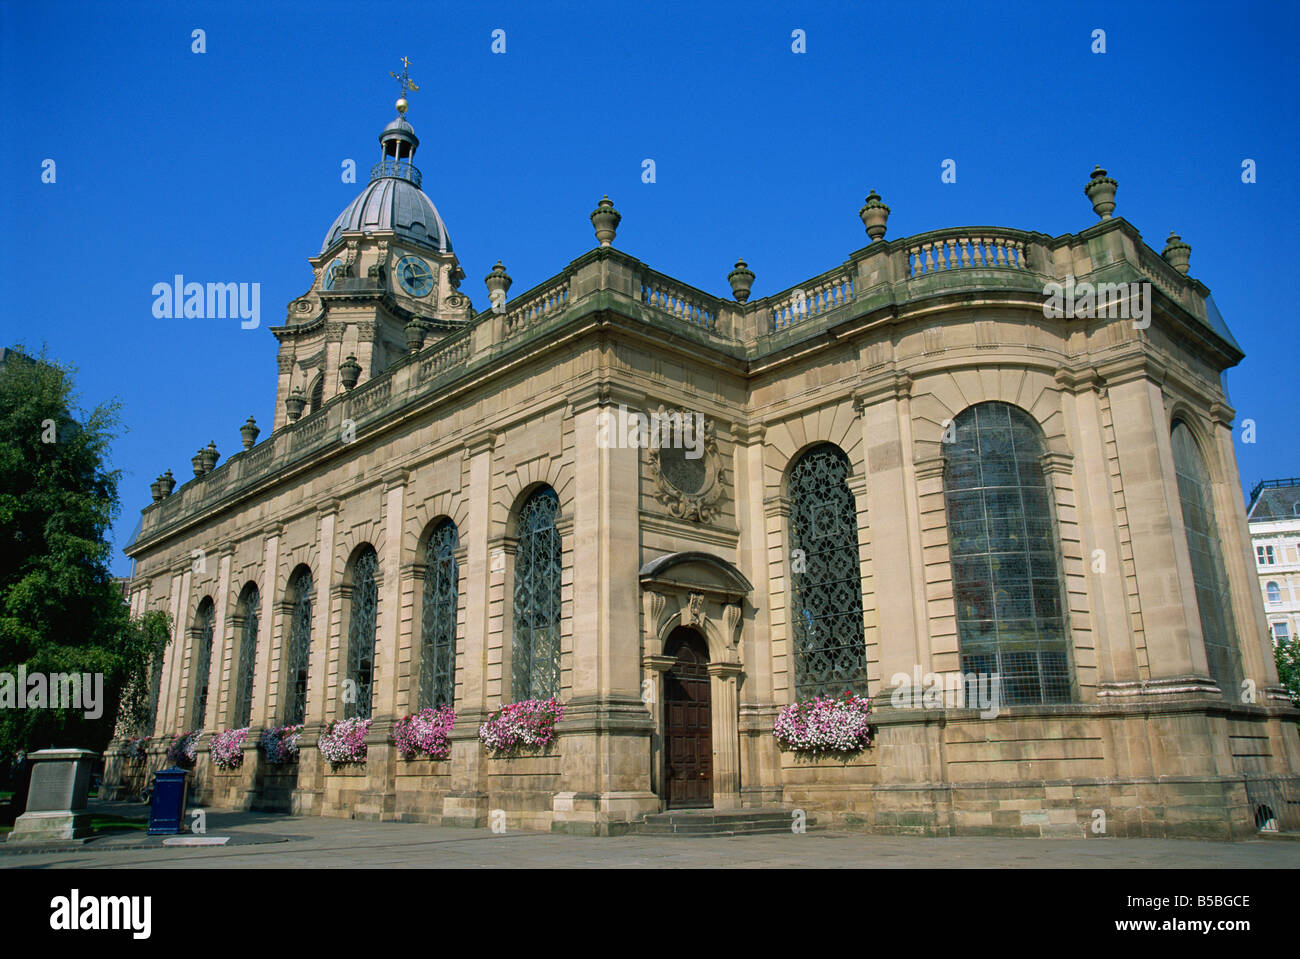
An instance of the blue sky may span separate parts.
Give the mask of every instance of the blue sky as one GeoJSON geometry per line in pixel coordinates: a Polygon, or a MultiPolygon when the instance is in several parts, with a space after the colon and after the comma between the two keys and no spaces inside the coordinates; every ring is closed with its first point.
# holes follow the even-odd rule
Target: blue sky
{"type": "MultiPolygon", "coordinates": [[[[268,330],[312,281],[308,263],[336,215],[363,186],[398,89],[389,75],[404,54],[419,85],[408,115],[422,141],[416,160],[468,275],[464,288],[483,307],[483,277],[501,257],[522,293],[595,245],[588,214],[607,192],[624,216],[615,245],[662,271],[720,295],[738,255],[756,272],[755,297],[782,290],[835,265],[867,241],[856,211],[872,187],[891,205],[890,237],[956,225],[995,224],[1061,235],[1096,222],[1081,188],[1098,162],[1119,181],[1117,208],[1158,251],[1172,228],[1192,245],[1191,273],[1206,283],[1248,358],[1228,375],[1237,417],[1256,421],[1257,443],[1237,445],[1242,480],[1300,475],[1293,416],[1297,299],[1280,281],[1295,274],[1300,198],[1295,166],[1300,142],[1293,44],[1300,22],[1296,3],[830,3],[817,5],[616,3],[20,4],[0,1],[0,279],[0,344],[24,343],[75,365],[84,402],[120,398],[126,431],[113,446],[124,506],[113,536],[120,551],[149,500],[148,483],[167,467],[184,482],[195,450],[214,439],[224,458],[240,449],[238,428],[251,413],[268,431],[274,402],[276,342],[268,330]],[[261,283],[261,327],[244,331],[237,320],[155,319],[151,288],[179,273],[195,280],[261,283]],[[940,163],[957,160],[957,183],[940,183],[940,163]],[[341,162],[352,158],[361,183],[342,183],[341,162]],[[1257,183],[1241,183],[1244,158],[1257,161],[1257,183]],[[656,160],[656,183],[641,183],[642,159],[656,160]],[[491,32],[506,30],[506,54],[491,53],[491,32]],[[792,30],[806,31],[807,53],[791,53],[792,30]],[[192,53],[192,30],[205,30],[206,53],[192,53]],[[56,160],[56,182],[41,183],[44,159],[56,160]],[[1096,28],[1106,30],[1106,53],[1090,52],[1096,28]]],[[[118,551],[114,571],[127,575],[131,563],[118,551]]]]}

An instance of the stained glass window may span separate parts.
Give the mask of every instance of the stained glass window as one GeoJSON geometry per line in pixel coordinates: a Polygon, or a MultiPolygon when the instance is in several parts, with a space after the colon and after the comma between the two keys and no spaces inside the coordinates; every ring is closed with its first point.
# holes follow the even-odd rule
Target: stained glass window
{"type": "Polygon", "coordinates": [[[1184,423],[1176,422],[1172,428],[1171,441],[1184,527],[1191,563],[1194,586],[1210,674],[1225,697],[1234,697],[1241,678],[1240,656],[1235,641],[1235,627],[1231,609],[1232,602],[1218,538],[1210,477],[1194,437],[1184,423]]]}
{"type": "Polygon", "coordinates": [[[946,444],[944,484],[957,623],[963,672],[999,675],[1000,702],[1008,705],[1069,702],[1072,694],[1062,573],[1053,504],[1040,459],[1046,450],[1039,426],[1026,412],[1009,404],[990,402],[972,406],[955,418],[955,442],[946,444]]]}
{"type": "Polygon", "coordinates": [[[426,568],[424,582],[420,668],[419,706],[423,708],[452,704],[454,696],[455,646],[457,623],[458,568],[454,553],[458,545],[457,527],[448,520],[441,523],[430,536],[426,548],[426,568]]]}
{"type": "Polygon", "coordinates": [[[807,451],[792,468],[789,477],[791,568],[794,603],[793,629],[796,698],[839,694],[845,691],[866,695],[866,666],[856,504],[846,482],[851,468],[846,455],[837,446],[826,444],[807,451]]]}
{"type": "Polygon", "coordinates": [[[260,612],[260,593],[255,585],[250,584],[244,591],[241,601],[242,631],[239,646],[239,657],[234,700],[234,728],[241,728],[250,725],[253,691],[253,685],[260,612]]]}
{"type": "Polygon", "coordinates": [[[305,721],[307,700],[307,687],[310,658],[312,619],[313,577],[309,569],[301,567],[293,581],[293,605],[287,664],[288,699],[284,722],[289,725],[301,724],[305,721]]]}
{"type": "Polygon", "coordinates": [[[196,642],[193,664],[193,694],[190,730],[204,729],[209,683],[209,677],[214,625],[214,605],[211,599],[206,597],[199,605],[195,620],[196,642]]]}
{"type": "Polygon", "coordinates": [[[345,696],[344,709],[345,718],[367,718],[371,715],[373,675],[377,606],[377,586],[376,579],[378,560],[374,548],[366,547],[356,560],[353,569],[349,634],[349,661],[347,675],[354,685],[354,696],[345,696]]]}
{"type": "Polygon", "coordinates": [[[515,701],[531,698],[543,699],[560,695],[560,646],[562,557],[560,536],[556,527],[558,496],[549,486],[533,494],[521,509],[518,526],[519,536],[516,556],[513,607],[512,676],[515,701]]]}

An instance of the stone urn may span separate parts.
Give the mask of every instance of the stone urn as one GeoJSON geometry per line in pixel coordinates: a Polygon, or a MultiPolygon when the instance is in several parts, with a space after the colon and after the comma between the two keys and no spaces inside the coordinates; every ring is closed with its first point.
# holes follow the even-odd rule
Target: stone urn
{"type": "Polygon", "coordinates": [[[418,318],[412,318],[404,327],[408,351],[413,353],[418,351],[422,348],[424,339],[425,331],[424,325],[418,318]]]}
{"type": "Polygon", "coordinates": [[[345,360],[339,366],[339,371],[342,382],[345,388],[350,391],[357,385],[362,368],[354,354],[349,354],[345,360]]]}
{"type": "Polygon", "coordinates": [[[1092,202],[1093,209],[1102,220],[1109,219],[1116,205],[1114,199],[1117,188],[1117,182],[1106,175],[1107,171],[1096,165],[1085,188],[1086,194],[1092,202]]]}
{"type": "Polygon", "coordinates": [[[200,451],[204,457],[205,472],[211,472],[215,467],[219,459],[219,454],[214,441],[210,441],[209,445],[204,449],[200,451]]]}
{"type": "Polygon", "coordinates": [[[294,388],[285,400],[286,412],[290,423],[296,422],[300,417],[306,405],[306,399],[301,386],[294,388]]]}
{"type": "Polygon", "coordinates": [[[240,432],[242,445],[245,450],[251,449],[255,444],[260,431],[255,422],[254,417],[251,415],[241,427],[240,432]]]}
{"type": "Polygon", "coordinates": [[[890,208],[882,202],[881,197],[872,189],[865,201],[865,205],[860,209],[859,214],[871,242],[881,239],[885,236],[890,208]]]}
{"type": "Polygon", "coordinates": [[[159,503],[164,497],[161,488],[161,476],[150,484],[150,486],[153,503],[159,503]]]}
{"type": "Polygon", "coordinates": [[[1180,239],[1178,235],[1171,231],[1164,249],[1161,255],[1173,268],[1183,275],[1188,273],[1191,246],[1180,239]]]}
{"type": "Polygon", "coordinates": [[[175,487],[176,483],[175,479],[169,468],[160,478],[160,488],[164,498],[171,495],[175,487]]]}
{"type": "Polygon", "coordinates": [[[490,273],[485,277],[484,281],[489,291],[490,303],[494,312],[499,313],[505,312],[506,296],[513,281],[499,259],[490,273]]]}
{"type": "Polygon", "coordinates": [[[192,467],[195,478],[203,476],[206,471],[206,454],[204,449],[201,447],[191,459],[192,467]]]}
{"type": "Polygon", "coordinates": [[[729,273],[727,278],[732,288],[734,299],[741,304],[745,303],[750,295],[755,274],[749,269],[743,259],[738,259],[733,270],[729,273]]]}
{"type": "Polygon", "coordinates": [[[621,220],[621,214],[615,209],[611,200],[605,195],[599,203],[597,209],[590,214],[590,218],[595,230],[596,237],[602,247],[610,247],[616,235],[616,230],[621,220]]]}

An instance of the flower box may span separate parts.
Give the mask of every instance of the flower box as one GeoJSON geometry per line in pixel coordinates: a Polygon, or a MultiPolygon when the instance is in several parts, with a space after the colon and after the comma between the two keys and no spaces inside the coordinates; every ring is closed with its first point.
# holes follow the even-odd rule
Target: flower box
{"type": "Polygon", "coordinates": [[[782,749],[813,757],[831,755],[846,756],[858,752],[871,745],[870,700],[847,691],[842,697],[820,697],[792,704],[781,710],[774,724],[773,734],[782,749]]]}
{"type": "Polygon", "coordinates": [[[489,752],[501,757],[518,755],[522,751],[540,750],[552,743],[555,737],[554,726],[563,716],[563,707],[556,698],[545,700],[530,699],[507,705],[492,713],[480,727],[479,738],[489,752]]]}
{"type": "Polygon", "coordinates": [[[274,766],[282,765],[296,761],[299,754],[299,743],[303,729],[303,724],[282,726],[265,729],[258,744],[268,764],[274,766]]]}
{"type": "Polygon", "coordinates": [[[449,758],[451,750],[450,733],[455,720],[455,714],[452,706],[443,706],[436,708],[425,708],[414,714],[397,720],[393,729],[393,740],[398,752],[404,759],[409,760],[424,756],[432,760],[443,760],[449,758]]]}
{"type": "Polygon", "coordinates": [[[195,730],[182,734],[173,735],[166,752],[166,761],[172,765],[187,769],[193,768],[196,758],[196,744],[200,731],[195,730]]]}
{"type": "Polygon", "coordinates": [[[370,719],[353,718],[331,722],[320,736],[317,746],[321,756],[334,767],[352,764],[364,764],[367,752],[365,737],[372,723],[370,719]]]}
{"type": "Polygon", "coordinates": [[[237,729],[227,730],[215,734],[209,742],[209,750],[213,764],[220,770],[232,770],[241,767],[243,762],[243,746],[249,731],[249,726],[237,729]]]}

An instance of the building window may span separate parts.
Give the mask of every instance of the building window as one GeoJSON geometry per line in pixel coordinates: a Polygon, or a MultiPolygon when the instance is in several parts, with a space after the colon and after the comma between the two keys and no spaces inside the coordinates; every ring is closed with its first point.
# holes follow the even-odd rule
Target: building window
{"type": "Polygon", "coordinates": [[[1290,638],[1288,622],[1279,622],[1272,624],[1273,639],[1276,646],[1287,643],[1290,638]]]}
{"type": "Polygon", "coordinates": [[[1218,538],[1209,473],[1190,429],[1178,420],[1172,427],[1171,442],[1178,488],[1193,576],[1193,581],[1210,674],[1225,696],[1234,695],[1241,676],[1240,659],[1234,638],[1235,627],[1231,609],[1231,596],[1218,538]]]}
{"type": "Polygon", "coordinates": [[[150,663],[149,694],[148,714],[150,718],[147,727],[139,732],[139,735],[152,736],[157,724],[157,714],[159,705],[166,646],[169,638],[165,635],[160,638],[153,651],[150,663]]]}
{"type": "Polygon", "coordinates": [[[307,687],[310,658],[312,619],[313,576],[308,568],[301,567],[292,581],[293,608],[289,641],[287,677],[289,692],[285,721],[289,726],[305,722],[307,699],[307,687]]]}
{"type": "Polygon", "coordinates": [[[795,615],[793,625],[796,699],[846,692],[866,694],[866,662],[856,504],[846,481],[851,469],[847,456],[837,447],[826,443],[805,453],[792,468],[789,477],[791,565],[795,615]]]}
{"type": "Polygon", "coordinates": [[[457,527],[449,520],[445,520],[435,528],[427,543],[422,617],[419,695],[420,708],[452,705],[454,697],[455,645],[457,628],[458,566],[454,553],[458,545],[457,527]]]}
{"type": "Polygon", "coordinates": [[[239,646],[239,655],[234,704],[234,727],[239,729],[250,725],[253,694],[253,685],[260,612],[260,594],[256,585],[251,583],[246,586],[240,601],[240,611],[242,619],[242,629],[239,646]]]}
{"type": "Polygon", "coordinates": [[[193,688],[192,709],[189,726],[191,730],[200,730],[204,728],[209,685],[209,677],[214,625],[214,605],[211,598],[205,597],[199,605],[195,622],[195,641],[193,667],[193,688]]]}
{"type": "Polygon", "coordinates": [[[310,403],[309,412],[315,412],[323,406],[323,397],[324,379],[323,374],[318,374],[311,387],[309,402],[310,403]]]}
{"type": "Polygon", "coordinates": [[[1267,600],[1270,604],[1281,603],[1281,591],[1277,582],[1270,582],[1266,586],[1267,600]]]}
{"type": "Polygon", "coordinates": [[[1276,561],[1275,558],[1275,551],[1274,546],[1256,546],[1257,556],[1257,561],[1259,565],[1274,565],[1276,561]]]}
{"type": "Polygon", "coordinates": [[[512,681],[514,701],[532,698],[544,699],[558,696],[560,691],[560,649],[562,550],[556,523],[559,496],[548,486],[531,495],[520,511],[518,526],[519,536],[516,556],[513,604],[512,681]]]}
{"type": "Polygon", "coordinates": [[[955,441],[946,445],[944,483],[957,622],[963,672],[999,675],[1002,701],[1010,705],[1067,702],[1071,697],[1071,681],[1061,566],[1054,510],[1040,460],[1046,449],[1039,426],[1023,409],[993,401],[968,408],[955,419],[955,441]]]}
{"type": "Polygon", "coordinates": [[[349,659],[347,676],[353,681],[355,696],[345,697],[344,708],[345,718],[370,718],[372,705],[373,666],[377,615],[377,577],[378,561],[374,548],[366,546],[354,562],[352,579],[350,624],[349,629],[349,659]]]}

